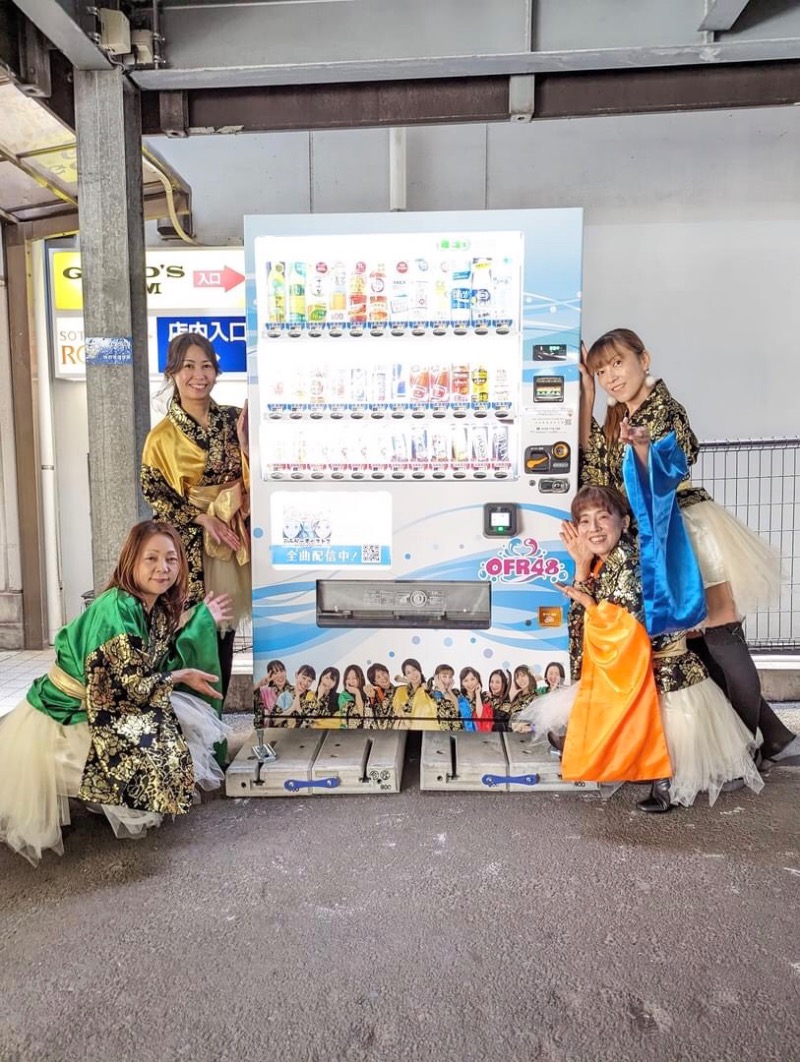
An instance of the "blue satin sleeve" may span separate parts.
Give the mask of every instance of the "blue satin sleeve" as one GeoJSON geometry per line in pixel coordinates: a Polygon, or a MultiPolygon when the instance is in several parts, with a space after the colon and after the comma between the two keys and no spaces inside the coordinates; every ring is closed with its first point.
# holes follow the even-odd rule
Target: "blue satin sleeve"
{"type": "Polygon", "coordinates": [[[662,438],[650,444],[647,469],[638,461],[631,446],[626,447],[623,462],[623,476],[627,495],[637,524],[646,626],[651,637],[675,631],[695,628],[706,616],[706,607],[702,576],[677,503],[676,489],[687,473],[686,457],[673,431],[662,438]]]}

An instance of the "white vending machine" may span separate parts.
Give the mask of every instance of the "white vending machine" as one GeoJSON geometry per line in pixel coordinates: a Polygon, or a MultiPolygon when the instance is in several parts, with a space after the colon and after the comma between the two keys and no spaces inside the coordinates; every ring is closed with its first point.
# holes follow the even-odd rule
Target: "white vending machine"
{"type": "Polygon", "coordinates": [[[257,725],[318,732],[369,732],[371,746],[380,731],[427,730],[422,756],[450,765],[439,773],[443,788],[458,770],[456,738],[465,735],[498,753],[498,770],[477,786],[506,790],[524,782],[511,783],[509,718],[544,684],[548,664],[569,676],[566,620],[568,601],[559,588],[572,574],[557,534],[577,485],[578,363],[580,335],[582,211],[570,210],[246,218],[245,226],[252,493],[254,696],[257,725]]]}

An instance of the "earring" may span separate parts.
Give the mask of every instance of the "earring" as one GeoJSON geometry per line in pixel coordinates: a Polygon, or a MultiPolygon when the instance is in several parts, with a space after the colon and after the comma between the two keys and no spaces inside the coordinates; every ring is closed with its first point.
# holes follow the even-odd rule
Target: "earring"
{"type": "Polygon", "coordinates": [[[606,400],[608,406],[615,406],[617,403],[617,399],[609,394],[606,400]]]}
{"type": "Polygon", "coordinates": [[[645,378],[645,385],[649,388],[654,388],[656,381],[656,379],[649,370],[645,378]]]}

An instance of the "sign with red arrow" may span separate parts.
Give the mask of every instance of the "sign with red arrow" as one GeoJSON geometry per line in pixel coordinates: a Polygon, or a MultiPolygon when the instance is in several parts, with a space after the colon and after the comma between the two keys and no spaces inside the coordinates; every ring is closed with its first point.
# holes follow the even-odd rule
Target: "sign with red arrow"
{"type": "Polygon", "coordinates": [[[193,271],[193,287],[198,288],[222,288],[226,293],[245,281],[245,276],[226,265],[222,270],[199,270],[193,271]]]}

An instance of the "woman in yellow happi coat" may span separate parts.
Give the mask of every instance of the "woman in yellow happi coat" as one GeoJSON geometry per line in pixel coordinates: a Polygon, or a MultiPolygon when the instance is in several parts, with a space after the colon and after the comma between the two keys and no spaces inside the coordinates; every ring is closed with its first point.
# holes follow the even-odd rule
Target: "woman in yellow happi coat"
{"type": "Polygon", "coordinates": [[[183,541],[189,564],[189,606],[203,600],[207,592],[230,595],[233,600],[233,614],[229,626],[218,634],[223,696],[227,692],[232,666],[234,632],[239,619],[250,612],[249,497],[249,477],[246,409],[217,405],[210,396],[220,370],[215,351],[205,335],[187,332],[174,338],[169,344],[165,375],[174,388],[167,416],[148,433],[142,457],[141,480],[143,493],[158,519],[175,525],[183,541]]]}

